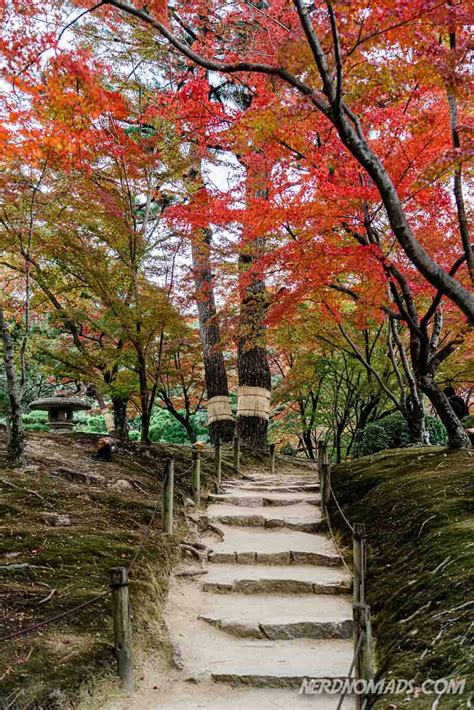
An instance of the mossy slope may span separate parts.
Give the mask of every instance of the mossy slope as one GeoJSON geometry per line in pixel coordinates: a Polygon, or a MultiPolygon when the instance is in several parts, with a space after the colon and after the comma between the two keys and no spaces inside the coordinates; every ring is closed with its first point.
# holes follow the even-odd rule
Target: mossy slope
{"type": "MultiPolygon", "coordinates": [[[[159,509],[148,539],[132,572],[130,589],[137,651],[151,648],[166,655],[169,650],[160,617],[160,607],[166,595],[169,573],[178,556],[178,541],[187,535],[182,508],[183,501],[190,493],[191,450],[187,447],[175,446],[141,447],[133,443],[123,447],[110,464],[90,459],[96,436],[74,434],[59,436],[28,434],[27,466],[19,471],[7,471],[2,464],[6,441],[0,440],[0,637],[64,611],[92,598],[108,587],[109,571],[112,566],[128,566],[145,531],[161,493],[164,462],[172,454],[175,459],[175,478],[176,533],[171,537],[161,534],[161,514],[159,509]],[[103,476],[103,480],[88,485],[61,472],[62,468],[103,476]],[[54,513],[70,517],[71,526],[53,526],[54,513]],[[130,482],[121,488],[118,480],[130,482]]],[[[109,674],[114,678],[110,600],[108,596],[75,614],[29,635],[3,643],[0,649],[0,708],[74,708],[79,689],[98,676],[109,674]]],[[[212,485],[212,461],[204,460],[202,478],[204,487],[212,485]]]]}
{"type": "MultiPolygon", "coordinates": [[[[390,450],[336,467],[333,476],[333,487],[350,521],[366,522],[369,548],[368,573],[368,600],[374,616],[380,676],[422,680],[446,677],[474,679],[474,663],[469,651],[474,606],[473,593],[474,544],[473,497],[474,456],[468,451],[451,452],[432,448],[390,450]]],[[[462,698],[445,696],[438,705],[442,708],[468,707],[468,694],[462,698]]],[[[334,508],[331,516],[345,542],[351,544],[339,514],[334,508]]],[[[374,708],[400,707],[400,696],[392,699],[378,699],[374,708]]],[[[410,707],[431,708],[432,699],[427,696],[410,701],[410,707]]]]}

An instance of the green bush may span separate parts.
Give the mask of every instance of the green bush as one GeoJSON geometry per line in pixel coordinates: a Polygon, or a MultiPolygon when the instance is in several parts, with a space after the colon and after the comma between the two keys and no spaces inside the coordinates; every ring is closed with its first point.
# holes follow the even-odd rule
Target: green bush
{"type": "Polygon", "coordinates": [[[465,429],[474,427],[474,415],[468,415],[462,419],[462,423],[465,429]]]}
{"type": "Polygon", "coordinates": [[[25,431],[42,431],[46,432],[49,431],[49,426],[45,423],[38,422],[34,422],[32,423],[27,423],[23,425],[24,432],[25,431]]]}
{"type": "MultiPolygon", "coordinates": [[[[191,443],[186,431],[184,428],[172,414],[165,409],[157,407],[153,411],[150,426],[150,440],[154,443],[168,443],[187,444],[191,443]]],[[[206,412],[199,411],[191,417],[191,422],[196,434],[198,440],[204,441],[208,442],[207,417],[206,412]]]]}
{"type": "MultiPolygon", "coordinates": [[[[413,443],[408,425],[401,413],[397,412],[382,419],[367,425],[361,433],[355,444],[354,450],[355,456],[361,456],[370,455],[382,450],[407,447],[413,443]]],[[[445,428],[441,421],[435,417],[426,416],[426,424],[430,437],[430,445],[446,445],[447,441],[447,433],[445,428]]]]}
{"type": "Polygon", "coordinates": [[[22,421],[25,426],[31,424],[45,424],[48,420],[48,415],[46,411],[33,410],[25,413],[22,416],[22,421]]]}
{"type": "Polygon", "coordinates": [[[102,414],[92,415],[86,414],[81,412],[74,415],[74,420],[76,423],[75,429],[80,432],[91,433],[102,433],[106,434],[107,430],[104,418],[102,414]]]}
{"type": "Polygon", "coordinates": [[[442,422],[438,418],[428,415],[426,418],[426,426],[428,431],[430,435],[430,444],[435,445],[446,446],[448,442],[448,437],[446,429],[442,422]]]}

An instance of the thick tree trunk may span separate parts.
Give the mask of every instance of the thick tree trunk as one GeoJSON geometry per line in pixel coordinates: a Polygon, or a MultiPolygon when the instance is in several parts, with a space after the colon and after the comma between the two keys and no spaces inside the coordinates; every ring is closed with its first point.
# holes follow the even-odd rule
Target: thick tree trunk
{"type": "Polygon", "coordinates": [[[8,434],[7,453],[7,464],[12,467],[18,467],[23,464],[24,450],[24,438],[21,415],[21,394],[18,387],[15,370],[13,348],[11,337],[4,316],[3,310],[0,306],[0,328],[3,347],[3,358],[6,372],[7,388],[10,406],[10,415],[7,430],[8,434]]]}
{"type": "MultiPolygon", "coordinates": [[[[238,344],[238,363],[239,397],[241,392],[249,392],[241,388],[258,388],[270,392],[271,388],[271,378],[266,349],[264,320],[266,309],[266,290],[264,280],[256,275],[245,276],[245,272],[253,265],[253,258],[250,254],[243,251],[240,256],[239,262],[241,267],[242,275],[249,280],[243,288],[240,315],[240,336],[238,344]]],[[[268,416],[250,416],[239,413],[237,429],[242,441],[252,446],[262,447],[266,445],[268,422],[268,416]]]]}
{"type": "MultiPolygon", "coordinates": [[[[215,397],[224,397],[229,398],[227,375],[221,345],[220,332],[214,294],[212,274],[209,255],[212,234],[210,229],[204,229],[201,242],[192,242],[192,254],[195,286],[205,375],[207,396],[208,401],[215,397]]],[[[232,441],[234,434],[234,420],[227,418],[222,418],[210,422],[209,427],[211,441],[215,442],[218,436],[223,443],[232,441]]]]}
{"type": "Polygon", "coordinates": [[[470,440],[461,423],[454,412],[448,399],[431,376],[426,375],[418,378],[418,384],[422,392],[428,397],[445,427],[448,434],[448,444],[450,449],[471,448],[470,440]]]}
{"type": "Polygon", "coordinates": [[[407,399],[405,416],[410,432],[412,442],[418,444],[424,444],[428,443],[428,436],[426,426],[425,413],[421,395],[418,391],[414,396],[413,392],[407,399]]]}
{"type": "Polygon", "coordinates": [[[127,419],[127,408],[128,400],[120,397],[113,397],[112,399],[114,418],[114,434],[122,440],[128,439],[128,433],[129,429],[127,419]]]}
{"type": "MultiPolygon", "coordinates": [[[[237,431],[243,442],[253,447],[265,447],[267,443],[267,433],[270,407],[271,375],[267,357],[265,320],[267,308],[267,295],[264,277],[252,270],[257,259],[265,253],[265,237],[253,233],[249,226],[244,226],[244,237],[239,256],[240,315],[238,349],[238,374],[239,386],[237,431]]],[[[257,200],[268,200],[267,186],[268,168],[263,153],[255,152],[252,157],[256,162],[250,166],[245,166],[247,172],[246,197],[248,206],[258,210],[257,200]]]]}
{"type": "Polygon", "coordinates": [[[141,443],[146,444],[150,443],[149,435],[150,423],[150,416],[148,412],[141,412],[141,418],[140,416],[141,426],[141,435],[140,439],[141,443]]]}

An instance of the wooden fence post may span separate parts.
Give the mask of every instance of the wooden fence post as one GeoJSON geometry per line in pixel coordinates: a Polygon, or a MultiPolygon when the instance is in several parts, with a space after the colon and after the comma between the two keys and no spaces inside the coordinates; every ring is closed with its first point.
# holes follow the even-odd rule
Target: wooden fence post
{"type": "Polygon", "coordinates": [[[317,464],[318,472],[320,472],[321,468],[322,461],[323,447],[323,442],[319,441],[317,443],[317,464]]]}
{"type": "Polygon", "coordinates": [[[239,474],[240,472],[240,440],[239,436],[235,436],[234,438],[233,445],[233,463],[234,467],[239,474]]]}
{"type": "MultiPolygon", "coordinates": [[[[372,633],[371,626],[370,607],[366,604],[359,603],[353,605],[354,633],[355,667],[355,679],[369,681],[374,677],[374,672],[372,652],[372,633]]],[[[356,704],[358,710],[364,707],[364,694],[356,694],[356,704]]]]}
{"type": "Polygon", "coordinates": [[[273,476],[275,473],[275,467],[276,449],[276,445],[274,444],[270,444],[269,448],[270,470],[270,471],[273,476]]]}
{"type": "Polygon", "coordinates": [[[174,491],[174,459],[170,459],[165,463],[165,468],[163,492],[163,531],[168,534],[173,534],[173,513],[174,491]]]}
{"type": "Polygon", "coordinates": [[[220,437],[221,436],[217,435],[214,448],[214,470],[217,481],[217,493],[220,493],[222,476],[222,453],[220,437]]]}
{"type": "Polygon", "coordinates": [[[326,516],[327,512],[328,490],[327,479],[327,475],[329,463],[329,458],[327,450],[327,442],[320,442],[318,453],[318,465],[320,485],[321,511],[322,515],[326,516]]]}
{"type": "Polygon", "coordinates": [[[324,509],[327,511],[330,500],[331,494],[331,465],[329,462],[323,464],[324,478],[324,491],[321,493],[324,497],[324,509]]]}
{"type": "Polygon", "coordinates": [[[120,678],[121,688],[129,693],[133,693],[134,689],[132,652],[132,639],[130,617],[128,582],[128,570],[124,567],[115,567],[110,570],[110,583],[112,591],[112,608],[114,632],[114,643],[118,674],[120,678]]]}
{"type": "Polygon", "coordinates": [[[192,454],[193,458],[192,475],[192,493],[193,499],[196,505],[199,505],[200,501],[200,486],[201,464],[201,453],[198,449],[194,449],[192,454]]]}
{"type": "Polygon", "coordinates": [[[354,583],[353,598],[354,604],[365,604],[366,599],[365,590],[366,566],[366,528],[364,523],[354,523],[353,530],[353,555],[354,577],[354,583]]]}

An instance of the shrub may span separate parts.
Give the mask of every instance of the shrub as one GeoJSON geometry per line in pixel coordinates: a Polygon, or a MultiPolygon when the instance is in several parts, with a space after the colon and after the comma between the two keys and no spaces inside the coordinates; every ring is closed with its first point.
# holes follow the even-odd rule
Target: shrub
{"type": "Polygon", "coordinates": [[[435,445],[446,446],[448,442],[448,437],[446,429],[442,422],[438,418],[428,415],[426,418],[426,426],[428,431],[430,435],[430,444],[435,445]]]}
{"type": "Polygon", "coordinates": [[[45,424],[48,420],[48,415],[46,411],[33,410],[23,414],[21,418],[26,430],[26,425],[35,424],[45,424]]]}
{"type": "Polygon", "coordinates": [[[83,413],[77,413],[74,418],[76,425],[76,430],[80,432],[91,433],[107,433],[107,430],[104,418],[102,414],[90,415],[83,413]]]}
{"type": "Polygon", "coordinates": [[[34,422],[32,423],[27,423],[23,425],[23,426],[24,431],[41,431],[45,432],[49,431],[49,426],[45,423],[38,422],[34,422]]]}
{"type": "MultiPolygon", "coordinates": [[[[154,443],[168,443],[187,444],[191,443],[186,431],[173,415],[165,409],[156,406],[153,411],[150,426],[150,440],[154,443]]],[[[205,411],[199,411],[191,417],[191,423],[194,428],[198,440],[209,441],[207,427],[207,415],[205,411]]]]}
{"type": "MultiPolygon", "coordinates": [[[[367,425],[361,433],[357,440],[354,448],[354,452],[356,456],[370,455],[382,450],[406,447],[413,443],[408,425],[401,413],[397,412],[382,419],[367,425]]],[[[446,445],[447,441],[447,433],[445,428],[441,421],[435,417],[426,416],[426,425],[430,435],[430,445],[446,445]]]]}

